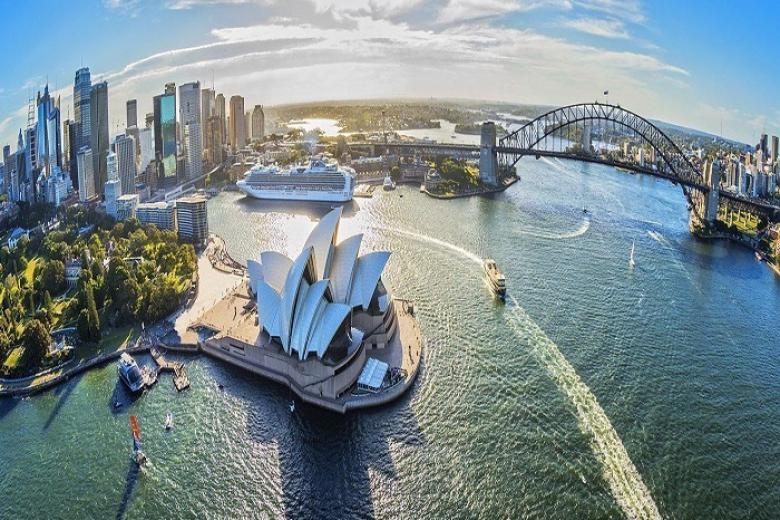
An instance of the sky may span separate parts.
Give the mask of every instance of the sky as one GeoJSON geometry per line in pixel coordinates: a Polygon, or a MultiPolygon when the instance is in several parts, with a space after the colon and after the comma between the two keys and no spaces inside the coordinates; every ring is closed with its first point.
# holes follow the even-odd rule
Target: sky
{"type": "Polygon", "coordinates": [[[780,134],[780,4],[774,0],[746,3],[724,0],[296,0],[3,0],[3,26],[0,48],[4,57],[0,82],[0,144],[15,143],[19,127],[26,126],[28,101],[47,82],[62,98],[62,118],[72,114],[72,85],[76,68],[89,66],[94,81],[108,80],[111,131],[116,134],[124,128],[126,99],[137,98],[140,118],[152,109],[152,96],[162,92],[166,82],[183,83],[198,80],[226,95],[244,95],[246,107],[323,100],[399,97],[463,98],[556,106],[603,99],[603,90],[609,90],[609,101],[648,117],[695,128],[754,144],[761,133],[780,134]]]}

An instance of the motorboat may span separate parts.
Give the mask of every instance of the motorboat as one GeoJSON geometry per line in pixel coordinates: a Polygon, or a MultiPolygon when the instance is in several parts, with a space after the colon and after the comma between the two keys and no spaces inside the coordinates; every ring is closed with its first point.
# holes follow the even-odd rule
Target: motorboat
{"type": "Polygon", "coordinates": [[[164,425],[165,430],[171,430],[173,427],[173,416],[171,412],[167,412],[164,425]]]}
{"type": "Polygon", "coordinates": [[[385,191],[389,191],[394,190],[396,186],[392,179],[388,174],[384,179],[383,184],[383,188],[385,191]]]}

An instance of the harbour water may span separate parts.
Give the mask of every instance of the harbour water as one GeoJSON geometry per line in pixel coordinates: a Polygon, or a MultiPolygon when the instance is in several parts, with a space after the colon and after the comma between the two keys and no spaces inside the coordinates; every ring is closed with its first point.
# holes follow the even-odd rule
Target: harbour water
{"type": "MultiPolygon", "coordinates": [[[[384,280],[396,295],[414,300],[427,342],[421,374],[411,391],[398,402],[375,411],[336,416],[298,403],[291,414],[289,391],[207,358],[185,358],[192,387],[179,395],[165,375],[153,390],[134,401],[122,392],[113,365],[88,373],[52,391],[25,400],[0,400],[0,518],[247,518],[288,516],[294,518],[576,518],[774,518],[780,510],[780,361],[777,332],[780,321],[780,280],[749,251],[729,244],[701,242],[689,237],[684,199],[677,186],[639,175],[630,175],[605,166],[526,158],[518,166],[523,180],[495,197],[437,201],[406,187],[355,201],[345,209],[341,235],[363,232],[365,248],[393,250],[384,280]],[[482,257],[494,257],[507,277],[509,301],[503,306],[490,297],[479,263],[482,257]],[[130,460],[129,414],[138,415],[149,465],[138,471],[130,460]],[[162,428],[167,410],[177,418],[172,432],[162,428]],[[635,245],[635,268],[628,263],[632,241],[635,245]],[[115,395],[125,406],[113,410],[115,395]]],[[[291,207],[224,193],[209,201],[210,230],[223,236],[233,257],[242,260],[266,248],[296,253],[316,220],[330,205],[291,207]]]]}

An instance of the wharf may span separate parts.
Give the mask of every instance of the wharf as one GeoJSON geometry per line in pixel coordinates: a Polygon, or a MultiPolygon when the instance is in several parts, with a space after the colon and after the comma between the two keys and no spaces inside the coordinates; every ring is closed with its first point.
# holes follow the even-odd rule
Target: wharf
{"type": "Polygon", "coordinates": [[[150,353],[158,367],[157,372],[168,371],[173,372],[173,381],[177,391],[183,391],[191,385],[185,368],[184,363],[171,361],[165,358],[165,357],[156,345],[150,349],[150,353]]]}

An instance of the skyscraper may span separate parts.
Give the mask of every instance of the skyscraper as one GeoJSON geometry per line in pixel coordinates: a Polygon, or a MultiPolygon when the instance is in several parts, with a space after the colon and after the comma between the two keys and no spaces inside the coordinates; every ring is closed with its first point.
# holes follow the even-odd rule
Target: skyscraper
{"type": "Polygon", "coordinates": [[[225,96],[221,93],[215,96],[215,103],[214,114],[220,119],[222,126],[221,132],[222,134],[222,145],[226,144],[227,140],[226,107],[225,96]]]}
{"type": "Polygon", "coordinates": [[[772,135],[770,143],[770,151],[769,158],[770,164],[774,165],[777,164],[778,156],[778,136],[772,135]]]}
{"type": "Polygon", "coordinates": [[[86,202],[94,198],[95,196],[94,163],[91,149],[86,146],[80,149],[77,153],[77,165],[79,185],[79,201],[86,202]]]}
{"type": "Polygon", "coordinates": [[[244,100],[242,96],[235,95],[230,98],[230,112],[229,143],[234,153],[245,146],[246,142],[246,138],[244,106],[244,100]]]}
{"type": "Polygon", "coordinates": [[[153,97],[154,113],[154,124],[155,158],[158,162],[158,180],[160,185],[169,187],[176,183],[177,171],[177,138],[176,115],[176,104],[175,85],[171,89],[167,83],[164,94],[153,97]]]}
{"type": "Polygon", "coordinates": [[[126,102],[126,109],[127,113],[126,120],[126,128],[137,126],[137,100],[131,99],[126,102]]]}
{"type": "Polygon", "coordinates": [[[73,99],[74,113],[74,120],[77,126],[77,136],[76,141],[77,147],[74,154],[83,146],[90,146],[91,140],[90,100],[91,86],[91,78],[89,69],[85,67],[77,70],[75,76],[73,99]]]}
{"type": "Polygon", "coordinates": [[[137,147],[139,150],[137,173],[143,173],[149,164],[155,157],[154,142],[152,135],[152,128],[148,128],[139,129],[138,136],[138,142],[137,147]]]}
{"type": "MultiPolygon", "coordinates": [[[[37,157],[37,163],[42,181],[47,179],[61,167],[61,147],[62,141],[60,131],[60,112],[58,106],[50,96],[47,84],[42,95],[39,91],[37,97],[36,151],[37,157]]],[[[39,199],[44,196],[39,187],[43,184],[36,183],[36,195],[39,199]]]]}
{"type": "Polygon", "coordinates": [[[90,97],[90,112],[91,134],[90,147],[92,150],[93,164],[93,171],[95,186],[95,193],[103,193],[103,185],[107,179],[107,171],[106,160],[109,149],[108,90],[107,82],[103,81],[92,86],[90,97]]]}
{"type": "Polygon", "coordinates": [[[66,143],[68,151],[66,155],[68,163],[68,170],[74,190],[78,190],[78,174],[76,157],[78,149],[78,124],[73,120],[68,120],[65,122],[66,136],[64,140],[66,143]]]}
{"type": "Polygon", "coordinates": [[[208,120],[208,118],[214,115],[216,101],[215,97],[215,93],[213,89],[206,88],[201,90],[201,124],[205,125],[208,120]]]}
{"type": "Polygon", "coordinates": [[[252,114],[252,132],[251,136],[253,140],[263,140],[265,133],[265,126],[264,113],[262,105],[255,105],[252,114]]]}
{"type": "Polygon", "coordinates": [[[183,84],[179,88],[179,105],[185,161],[185,175],[187,179],[193,179],[201,176],[203,171],[202,159],[201,99],[200,81],[183,84]]]}
{"type": "Polygon", "coordinates": [[[204,146],[207,152],[207,160],[211,166],[215,166],[225,160],[224,153],[224,122],[218,115],[213,115],[206,121],[206,132],[207,140],[204,146]]]}
{"type": "Polygon", "coordinates": [[[137,172],[136,165],[136,146],[135,139],[129,135],[120,135],[115,138],[114,145],[114,153],[116,154],[118,178],[121,184],[121,194],[131,194],[135,192],[135,185],[137,172]]]}

